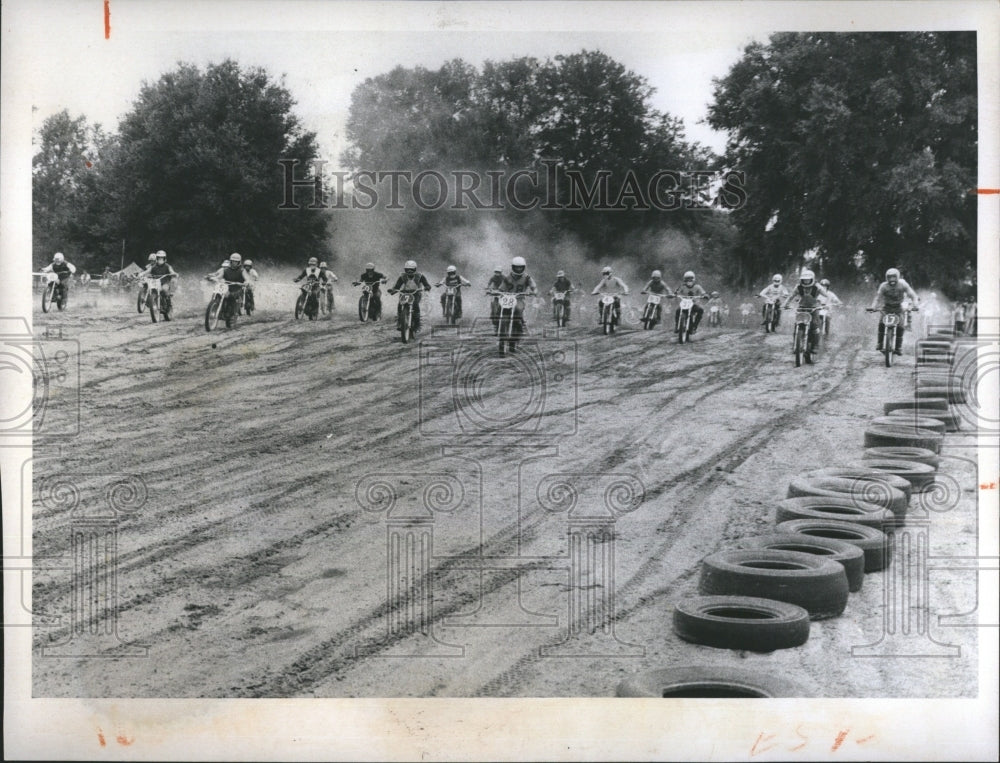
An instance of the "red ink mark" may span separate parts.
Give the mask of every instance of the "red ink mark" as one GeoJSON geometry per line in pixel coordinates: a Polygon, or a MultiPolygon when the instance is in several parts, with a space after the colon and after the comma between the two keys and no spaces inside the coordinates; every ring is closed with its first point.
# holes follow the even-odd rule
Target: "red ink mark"
{"type": "Polygon", "coordinates": [[[857,744],[863,744],[873,739],[874,739],[875,735],[873,734],[866,737],[855,740],[857,744]]]}
{"type": "Polygon", "coordinates": [[[88,169],[93,167],[91,166],[93,166],[92,162],[86,160],[85,165],[88,169]]]}
{"type": "Polygon", "coordinates": [[[109,39],[111,30],[110,21],[110,0],[104,0],[103,6],[104,12],[104,33],[105,39],[109,39]]]}
{"type": "Polygon", "coordinates": [[[992,195],[1000,194],[1000,188],[980,188],[976,189],[977,194],[992,195]]]}
{"type": "Polygon", "coordinates": [[[123,733],[119,733],[116,738],[116,740],[120,745],[127,746],[132,744],[135,738],[131,739],[127,738],[123,733]]]}
{"type": "Polygon", "coordinates": [[[806,744],[806,742],[804,742],[800,744],[793,747],[788,748],[789,751],[797,751],[803,748],[806,744]]]}
{"type": "Polygon", "coordinates": [[[990,482],[988,483],[980,483],[980,490],[993,490],[997,489],[997,482],[990,482]]]}
{"type": "Polygon", "coordinates": [[[757,747],[759,743],[768,741],[775,738],[776,734],[771,734],[766,736],[762,731],[750,750],[750,756],[757,754],[761,754],[777,746],[772,744],[770,747],[764,748],[758,750],[757,747]]]}
{"type": "Polygon", "coordinates": [[[844,730],[838,733],[833,744],[831,748],[831,752],[836,751],[841,745],[846,738],[848,734],[849,730],[844,730]]]}
{"type": "Polygon", "coordinates": [[[101,729],[99,727],[98,729],[98,737],[99,743],[102,747],[106,746],[106,741],[101,729]]]}

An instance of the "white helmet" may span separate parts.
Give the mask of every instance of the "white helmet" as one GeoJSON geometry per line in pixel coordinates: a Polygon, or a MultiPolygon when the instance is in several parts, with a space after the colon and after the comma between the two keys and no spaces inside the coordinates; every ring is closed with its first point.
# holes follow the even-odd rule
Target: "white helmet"
{"type": "Polygon", "coordinates": [[[683,276],[683,280],[687,281],[688,280],[695,280],[695,273],[692,271],[686,271],[683,276]]]}
{"type": "Polygon", "coordinates": [[[375,267],[374,263],[370,262],[365,264],[365,271],[369,270],[373,270],[376,268],[375,267]]]}
{"type": "Polygon", "coordinates": [[[526,263],[523,257],[518,256],[511,259],[511,270],[515,273],[522,273],[526,267],[526,263]]]}
{"type": "Polygon", "coordinates": [[[60,263],[64,261],[64,255],[60,252],[56,252],[53,257],[53,263],[60,263]]]}
{"type": "Polygon", "coordinates": [[[781,284],[783,280],[783,276],[780,274],[774,274],[772,281],[775,285],[779,285],[781,284]]]}
{"type": "Polygon", "coordinates": [[[412,260],[409,260],[404,263],[404,271],[411,271],[415,272],[417,268],[416,262],[412,260]]]}
{"type": "Polygon", "coordinates": [[[319,260],[318,262],[318,258],[314,257],[310,257],[308,260],[307,265],[310,266],[318,266],[319,260]]]}
{"type": "Polygon", "coordinates": [[[237,265],[241,263],[242,259],[241,255],[237,253],[230,254],[230,262],[237,265]]]}
{"type": "Polygon", "coordinates": [[[246,259],[243,263],[245,267],[252,267],[253,263],[252,259],[246,259]]]}
{"type": "Polygon", "coordinates": [[[221,263],[221,267],[225,268],[229,266],[230,265],[230,261],[231,260],[227,259],[221,263]]]}
{"type": "Polygon", "coordinates": [[[156,261],[157,254],[155,253],[150,253],[147,259],[147,261],[151,263],[156,261]]]}
{"type": "Polygon", "coordinates": [[[812,270],[808,269],[803,269],[800,273],[800,283],[804,286],[811,286],[814,281],[814,274],[812,270]]]}
{"type": "Polygon", "coordinates": [[[662,277],[662,274],[660,270],[654,270],[651,274],[651,278],[654,279],[658,279],[662,277]]]}
{"type": "Polygon", "coordinates": [[[824,287],[825,288],[830,286],[830,280],[825,278],[820,281],[820,285],[824,287]]]}
{"type": "Polygon", "coordinates": [[[896,268],[891,268],[886,271],[885,276],[887,280],[891,277],[895,277],[898,279],[900,276],[900,271],[896,268]]]}
{"type": "Polygon", "coordinates": [[[565,277],[565,273],[563,270],[559,270],[556,275],[557,278],[560,278],[565,277]]]}
{"type": "Polygon", "coordinates": [[[501,273],[503,272],[503,268],[499,266],[498,266],[494,268],[494,273],[501,273]]]}
{"type": "Polygon", "coordinates": [[[328,267],[327,263],[325,261],[321,261],[319,264],[319,267],[324,268],[328,267]]]}
{"type": "Polygon", "coordinates": [[[155,258],[158,260],[163,259],[161,260],[166,261],[167,257],[167,255],[165,251],[164,250],[160,250],[155,254],[155,258]]]}
{"type": "Polygon", "coordinates": [[[457,268],[453,265],[449,265],[446,269],[447,274],[448,273],[453,273],[457,272],[457,268]]]}

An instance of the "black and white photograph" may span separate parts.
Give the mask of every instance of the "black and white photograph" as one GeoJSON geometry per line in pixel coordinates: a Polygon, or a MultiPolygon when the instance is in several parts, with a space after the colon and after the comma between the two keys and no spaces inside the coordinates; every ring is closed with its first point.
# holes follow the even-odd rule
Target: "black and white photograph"
{"type": "Polygon", "coordinates": [[[461,2],[19,0],[3,5],[0,179],[0,454],[4,526],[5,754],[19,760],[995,760],[998,753],[1000,354],[1000,9],[995,2],[461,2]]]}

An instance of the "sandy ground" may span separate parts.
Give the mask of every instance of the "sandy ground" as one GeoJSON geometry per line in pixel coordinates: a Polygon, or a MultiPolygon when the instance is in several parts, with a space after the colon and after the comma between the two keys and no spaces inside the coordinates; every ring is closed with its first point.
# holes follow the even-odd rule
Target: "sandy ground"
{"type": "MultiPolygon", "coordinates": [[[[976,574],[942,565],[927,576],[927,596],[911,602],[889,645],[884,638],[885,599],[894,612],[900,593],[886,594],[887,573],[870,574],[841,617],[813,623],[805,646],[766,654],[720,650],[682,642],[671,631],[672,605],[695,591],[702,557],[773,529],[775,506],[793,476],[812,468],[860,461],[865,424],[890,400],[912,397],[912,336],[898,365],[888,370],[874,351],[874,316],[841,314],[815,366],[793,367],[788,322],[773,336],[756,326],[703,327],[691,345],[679,346],[669,331],[625,324],[615,336],[600,335],[590,299],[574,304],[574,322],[557,336],[542,310],[518,354],[501,360],[481,324],[485,303],[468,303],[462,332],[427,328],[420,343],[403,345],[390,322],[359,324],[354,291],[340,282],[336,313],[314,322],[293,320],[294,285],[261,284],[256,315],[207,334],[202,321],[208,290],[192,284],[179,298],[174,322],[153,324],[135,309],[133,296],[76,292],[66,313],[34,314],[36,332],[60,330],[80,346],[80,435],[35,443],[34,554],[65,564],[36,576],[33,589],[35,618],[71,613],[91,557],[71,547],[73,516],[40,494],[53,476],[138,475],[148,495],[140,509],[116,517],[117,640],[149,649],[138,656],[52,657],[41,648],[71,641],[71,620],[36,624],[32,682],[37,697],[244,697],[611,696],[622,679],[656,668],[694,664],[740,665],[795,680],[806,697],[955,697],[976,695],[977,643],[972,621],[977,604],[976,574]],[[882,655],[861,656],[858,646],[883,643],[882,655]]],[[[976,554],[976,480],[969,434],[947,435],[942,471],[951,477],[911,536],[927,538],[934,559],[976,554]]],[[[85,635],[77,644],[114,645],[85,635]]]]}

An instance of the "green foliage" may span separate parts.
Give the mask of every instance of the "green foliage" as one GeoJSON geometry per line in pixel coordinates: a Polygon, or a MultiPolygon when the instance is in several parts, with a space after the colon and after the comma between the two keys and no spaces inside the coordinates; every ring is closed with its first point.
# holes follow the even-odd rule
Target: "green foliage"
{"type": "Polygon", "coordinates": [[[888,266],[899,266],[911,283],[948,285],[962,281],[975,271],[977,126],[975,33],[783,33],[772,36],[768,44],[752,43],[726,76],[717,81],[708,124],[730,132],[726,165],[745,171],[748,203],[731,217],[739,229],[738,269],[749,279],[798,265],[804,252],[815,250],[825,272],[834,277],[881,275],[888,266]]]}
{"type": "Polygon", "coordinates": [[[175,262],[213,262],[234,250],[262,259],[288,259],[327,254],[324,214],[304,206],[299,210],[278,209],[283,200],[283,171],[278,159],[296,159],[306,164],[319,155],[314,134],[303,130],[292,111],[294,102],[286,87],[273,81],[263,69],[243,69],[229,60],[202,69],[183,63],[154,83],[144,84],[130,112],[121,120],[116,142],[105,146],[98,173],[87,189],[86,210],[80,221],[79,238],[86,247],[116,259],[123,239],[130,259],[144,259],[145,253],[163,248],[175,262]]]}

